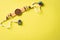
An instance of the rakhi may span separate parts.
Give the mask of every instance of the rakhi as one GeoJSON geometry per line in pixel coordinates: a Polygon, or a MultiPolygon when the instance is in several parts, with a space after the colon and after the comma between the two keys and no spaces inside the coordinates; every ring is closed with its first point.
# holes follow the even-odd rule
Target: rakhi
{"type": "MultiPolygon", "coordinates": [[[[14,13],[11,13],[7,15],[5,19],[1,22],[0,21],[0,25],[4,26],[2,24],[8,20],[15,17],[16,16],[20,16],[25,12],[31,9],[33,9],[37,6],[35,4],[39,5],[39,6],[41,10],[42,5],[43,7],[44,5],[42,1],[38,2],[34,2],[31,6],[26,6],[22,8],[18,9],[20,8],[15,9],[14,13]]],[[[19,19],[17,23],[20,24],[21,20],[19,22],[19,19]]]]}

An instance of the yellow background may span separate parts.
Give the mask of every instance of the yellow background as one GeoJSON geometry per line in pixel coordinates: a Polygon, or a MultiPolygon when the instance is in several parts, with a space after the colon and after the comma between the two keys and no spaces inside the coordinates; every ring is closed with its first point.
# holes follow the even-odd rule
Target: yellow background
{"type": "MultiPolygon", "coordinates": [[[[59,10],[60,12],[59,8],[60,10],[59,6],[60,8],[59,3],[60,3],[59,0],[42,0],[45,6],[43,7],[42,8],[42,12],[36,13],[33,8],[32,10],[31,10],[24,13],[23,14],[22,16],[17,16],[13,19],[11,20],[16,20],[21,19],[23,21],[23,25],[22,26],[18,26],[18,24],[14,23],[12,25],[10,29],[6,29],[5,27],[0,27],[0,40],[60,40],[60,14],[59,10]]],[[[7,14],[12,13],[13,13],[16,8],[20,8],[27,5],[31,5],[31,3],[36,2],[41,0],[0,0],[0,20],[3,20],[7,14]]],[[[8,26],[8,22],[9,22],[8,20],[7,24],[8,26]]]]}

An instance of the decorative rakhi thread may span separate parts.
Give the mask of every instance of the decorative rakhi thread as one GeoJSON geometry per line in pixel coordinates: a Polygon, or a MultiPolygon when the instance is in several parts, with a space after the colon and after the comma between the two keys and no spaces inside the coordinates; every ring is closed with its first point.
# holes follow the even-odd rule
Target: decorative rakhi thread
{"type": "MultiPolygon", "coordinates": [[[[19,8],[15,9],[14,13],[11,13],[7,15],[5,19],[1,22],[0,21],[0,25],[4,26],[2,24],[11,18],[15,17],[16,16],[20,16],[25,12],[31,9],[34,9],[36,7],[34,5],[36,4],[40,6],[40,8],[45,5],[43,3],[42,1],[38,2],[34,2],[31,6],[26,6],[22,8],[19,8]]],[[[22,23],[21,19],[20,21],[19,19],[17,23],[20,25],[22,25],[19,23],[22,23]]]]}

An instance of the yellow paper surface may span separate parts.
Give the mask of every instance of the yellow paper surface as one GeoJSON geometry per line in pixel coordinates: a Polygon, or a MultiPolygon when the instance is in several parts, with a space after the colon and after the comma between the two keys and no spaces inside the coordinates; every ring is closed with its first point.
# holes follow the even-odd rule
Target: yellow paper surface
{"type": "MultiPolygon", "coordinates": [[[[42,8],[42,12],[38,12],[38,13],[34,11],[34,9],[28,11],[22,14],[24,15],[20,16],[16,16],[14,19],[10,19],[13,20],[20,20],[18,19],[22,20],[23,24],[22,26],[17,25],[19,24],[13,23],[12,24],[12,25],[10,29],[8,29],[4,27],[0,27],[0,40],[60,40],[60,12],[59,8],[60,10],[59,6],[60,7],[59,5],[60,1],[59,3],[60,0],[42,0],[45,6],[43,7],[42,8]]],[[[27,5],[31,5],[33,2],[37,2],[41,0],[0,0],[0,19],[1,21],[4,20],[5,16],[10,13],[13,13],[16,8],[21,8],[27,5]]],[[[8,22],[10,22],[10,20],[5,24],[6,25],[8,26],[8,22]]],[[[38,10],[39,10],[39,9],[38,8],[38,10]]]]}

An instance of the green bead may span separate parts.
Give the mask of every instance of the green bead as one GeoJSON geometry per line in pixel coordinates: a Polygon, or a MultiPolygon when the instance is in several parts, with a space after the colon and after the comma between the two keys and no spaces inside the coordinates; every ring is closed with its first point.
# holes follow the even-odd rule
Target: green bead
{"type": "Polygon", "coordinates": [[[22,25],[22,21],[20,20],[18,20],[18,25],[22,25]]]}
{"type": "Polygon", "coordinates": [[[40,4],[38,5],[44,6],[43,2],[41,1],[37,3],[40,4]]]}

